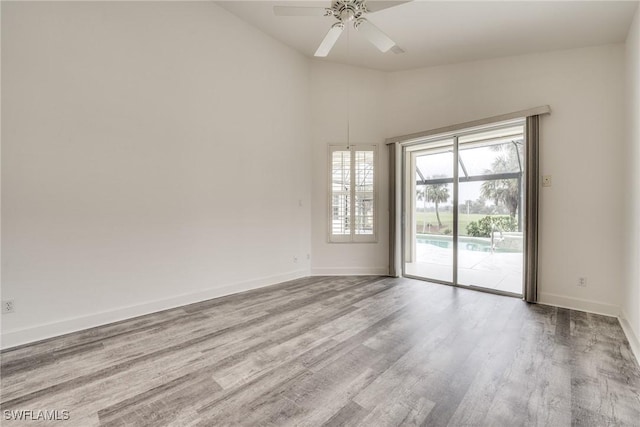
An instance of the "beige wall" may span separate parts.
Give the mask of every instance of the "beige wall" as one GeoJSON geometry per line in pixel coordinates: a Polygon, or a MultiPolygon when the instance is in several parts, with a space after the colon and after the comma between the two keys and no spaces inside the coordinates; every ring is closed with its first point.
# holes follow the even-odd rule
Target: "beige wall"
{"type": "MultiPolygon", "coordinates": [[[[622,296],[624,229],[623,225],[624,187],[624,47],[620,45],[605,46],[496,59],[400,72],[381,73],[316,62],[312,68],[312,90],[314,150],[313,235],[312,272],[376,272],[387,265],[388,244],[381,242],[377,246],[326,244],[326,143],[343,141],[346,134],[345,89],[340,79],[352,82],[350,119],[352,140],[375,142],[391,137],[451,125],[549,104],[554,112],[542,119],[541,174],[553,174],[553,187],[543,189],[541,196],[540,241],[540,298],[544,302],[614,315],[619,315],[622,296]],[[587,288],[577,287],[578,277],[587,277],[587,288]]],[[[379,220],[387,227],[387,209],[383,204],[379,220]]],[[[381,200],[386,204],[387,187],[383,186],[381,200]]]]}
{"type": "Polygon", "coordinates": [[[625,91],[627,100],[627,132],[626,136],[627,146],[626,158],[627,174],[625,178],[625,197],[626,203],[625,209],[626,215],[625,228],[626,244],[624,248],[626,257],[623,300],[622,308],[624,317],[628,323],[623,326],[628,326],[635,338],[632,343],[635,347],[636,356],[640,359],[640,6],[636,11],[636,15],[626,42],[626,80],[627,86],[625,91]]]}
{"type": "Polygon", "coordinates": [[[540,300],[545,302],[615,315],[619,314],[622,294],[623,215],[624,113],[623,69],[625,48],[621,45],[604,46],[487,60],[390,74],[389,78],[386,116],[389,136],[400,135],[493,116],[548,104],[553,112],[541,120],[541,174],[553,176],[553,188],[542,188],[540,206],[540,300]],[[587,277],[587,288],[577,287],[579,276],[587,277]]]}
{"type": "Polygon", "coordinates": [[[311,94],[313,126],[312,212],[312,273],[317,275],[350,274],[388,274],[388,241],[387,156],[385,144],[384,127],[386,120],[384,114],[386,74],[381,72],[317,61],[312,63],[311,80],[311,94]],[[328,144],[343,144],[347,142],[347,131],[349,127],[349,143],[378,144],[378,172],[377,176],[378,192],[377,204],[379,238],[377,243],[328,243],[328,202],[327,187],[328,183],[327,156],[328,144]]]}
{"type": "Polygon", "coordinates": [[[2,2],[2,299],[15,299],[16,313],[1,317],[4,346],[308,274],[310,246],[310,169],[309,61],[210,2],[43,2],[2,2]]]}

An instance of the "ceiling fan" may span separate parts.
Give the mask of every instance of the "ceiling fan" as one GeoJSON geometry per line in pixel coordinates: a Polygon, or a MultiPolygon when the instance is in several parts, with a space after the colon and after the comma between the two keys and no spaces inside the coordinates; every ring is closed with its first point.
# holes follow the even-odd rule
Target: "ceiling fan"
{"type": "Polygon", "coordinates": [[[332,17],[338,20],[332,26],[324,38],[314,55],[318,57],[326,57],[338,39],[347,24],[352,23],[354,28],[383,53],[391,50],[395,53],[405,52],[388,36],[364,17],[366,14],[402,4],[409,1],[382,1],[352,0],[333,0],[330,7],[325,8],[319,7],[287,6],[274,6],[274,13],[278,16],[321,16],[332,17]]]}

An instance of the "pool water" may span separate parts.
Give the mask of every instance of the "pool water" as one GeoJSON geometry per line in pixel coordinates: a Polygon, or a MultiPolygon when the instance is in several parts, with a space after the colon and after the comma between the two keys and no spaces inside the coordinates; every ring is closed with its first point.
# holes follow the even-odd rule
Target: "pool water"
{"type": "MultiPolygon", "coordinates": [[[[482,252],[491,252],[491,243],[489,238],[478,238],[474,237],[460,236],[458,239],[458,246],[459,250],[482,252]]],[[[453,238],[450,236],[426,235],[418,235],[416,238],[416,242],[420,244],[427,244],[447,249],[453,249],[453,238]]],[[[494,252],[512,252],[514,251],[505,250],[497,247],[494,252]]]]}

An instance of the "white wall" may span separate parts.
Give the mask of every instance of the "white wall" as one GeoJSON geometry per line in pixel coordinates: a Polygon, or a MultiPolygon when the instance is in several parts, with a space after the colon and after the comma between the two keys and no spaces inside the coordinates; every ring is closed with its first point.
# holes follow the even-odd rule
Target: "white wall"
{"type": "MultiPolygon", "coordinates": [[[[623,297],[622,284],[624,270],[625,162],[624,45],[603,46],[496,59],[400,72],[385,73],[314,61],[311,72],[313,137],[312,273],[317,274],[381,274],[388,268],[388,246],[384,236],[377,245],[327,244],[326,144],[345,142],[348,116],[350,122],[352,142],[379,142],[381,146],[381,176],[386,177],[386,149],[383,144],[384,138],[416,132],[493,116],[547,104],[552,107],[552,114],[543,118],[541,127],[541,173],[553,175],[553,187],[542,189],[540,213],[540,300],[546,303],[613,315],[619,315],[623,297]],[[578,277],[587,277],[587,288],[577,287],[578,277]],[[351,89],[347,95],[347,80],[351,89]],[[347,115],[347,97],[350,108],[347,115]]],[[[379,210],[382,237],[388,230],[387,186],[381,186],[379,210]]]]}
{"type": "Polygon", "coordinates": [[[541,175],[553,174],[553,188],[542,188],[540,211],[540,300],[544,302],[615,315],[619,314],[621,295],[623,240],[622,210],[625,190],[623,180],[624,97],[623,88],[624,47],[620,45],[606,46],[497,59],[393,73],[389,75],[387,106],[387,136],[396,136],[484,118],[549,104],[553,113],[541,120],[541,175]],[[587,277],[587,288],[576,286],[579,275],[587,277]]]}
{"type": "Polygon", "coordinates": [[[17,311],[2,318],[3,346],[10,345],[308,274],[310,245],[311,150],[308,60],[249,26],[211,2],[42,2],[2,2],[2,299],[14,299],[17,311]]]}
{"type": "Polygon", "coordinates": [[[626,64],[627,130],[626,140],[628,145],[626,154],[627,162],[627,175],[625,179],[626,190],[625,197],[627,203],[625,209],[627,214],[625,225],[626,247],[626,267],[624,279],[623,314],[623,326],[627,327],[627,332],[638,359],[640,359],[640,6],[636,11],[634,20],[626,42],[626,64]]]}
{"type": "Polygon", "coordinates": [[[318,275],[351,274],[388,274],[388,170],[384,128],[386,120],[384,113],[386,74],[382,72],[317,61],[313,61],[311,72],[311,86],[313,147],[312,192],[312,273],[318,275]],[[378,243],[328,243],[327,195],[328,171],[328,144],[346,144],[349,128],[349,143],[378,144],[378,169],[377,180],[379,192],[377,201],[378,243]]]}

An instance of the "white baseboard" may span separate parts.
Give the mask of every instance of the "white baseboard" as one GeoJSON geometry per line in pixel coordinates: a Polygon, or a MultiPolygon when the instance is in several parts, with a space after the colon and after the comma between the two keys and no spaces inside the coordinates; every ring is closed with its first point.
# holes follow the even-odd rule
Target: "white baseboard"
{"type": "Polygon", "coordinates": [[[311,276],[342,276],[365,275],[388,275],[389,272],[387,268],[371,267],[336,267],[332,268],[311,268],[311,276]]]}
{"type": "Polygon", "coordinates": [[[632,326],[629,322],[625,311],[623,309],[619,321],[624,332],[629,342],[632,351],[635,357],[640,365],[640,336],[634,330],[632,326]]]}
{"type": "Polygon", "coordinates": [[[181,306],[275,284],[308,276],[309,270],[297,270],[288,273],[227,285],[189,294],[179,295],[174,297],[116,309],[81,317],[71,318],[18,330],[3,331],[0,340],[2,349],[9,348],[33,342],[95,327],[181,306]]]}
{"type": "Polygon", "coordinates": [[[575,310],[615,317],[620,317],[620,306],[589,300],[570,297],[548,293],[539,293],[538,298],[538,303],[548,305],[575,310]]]}

